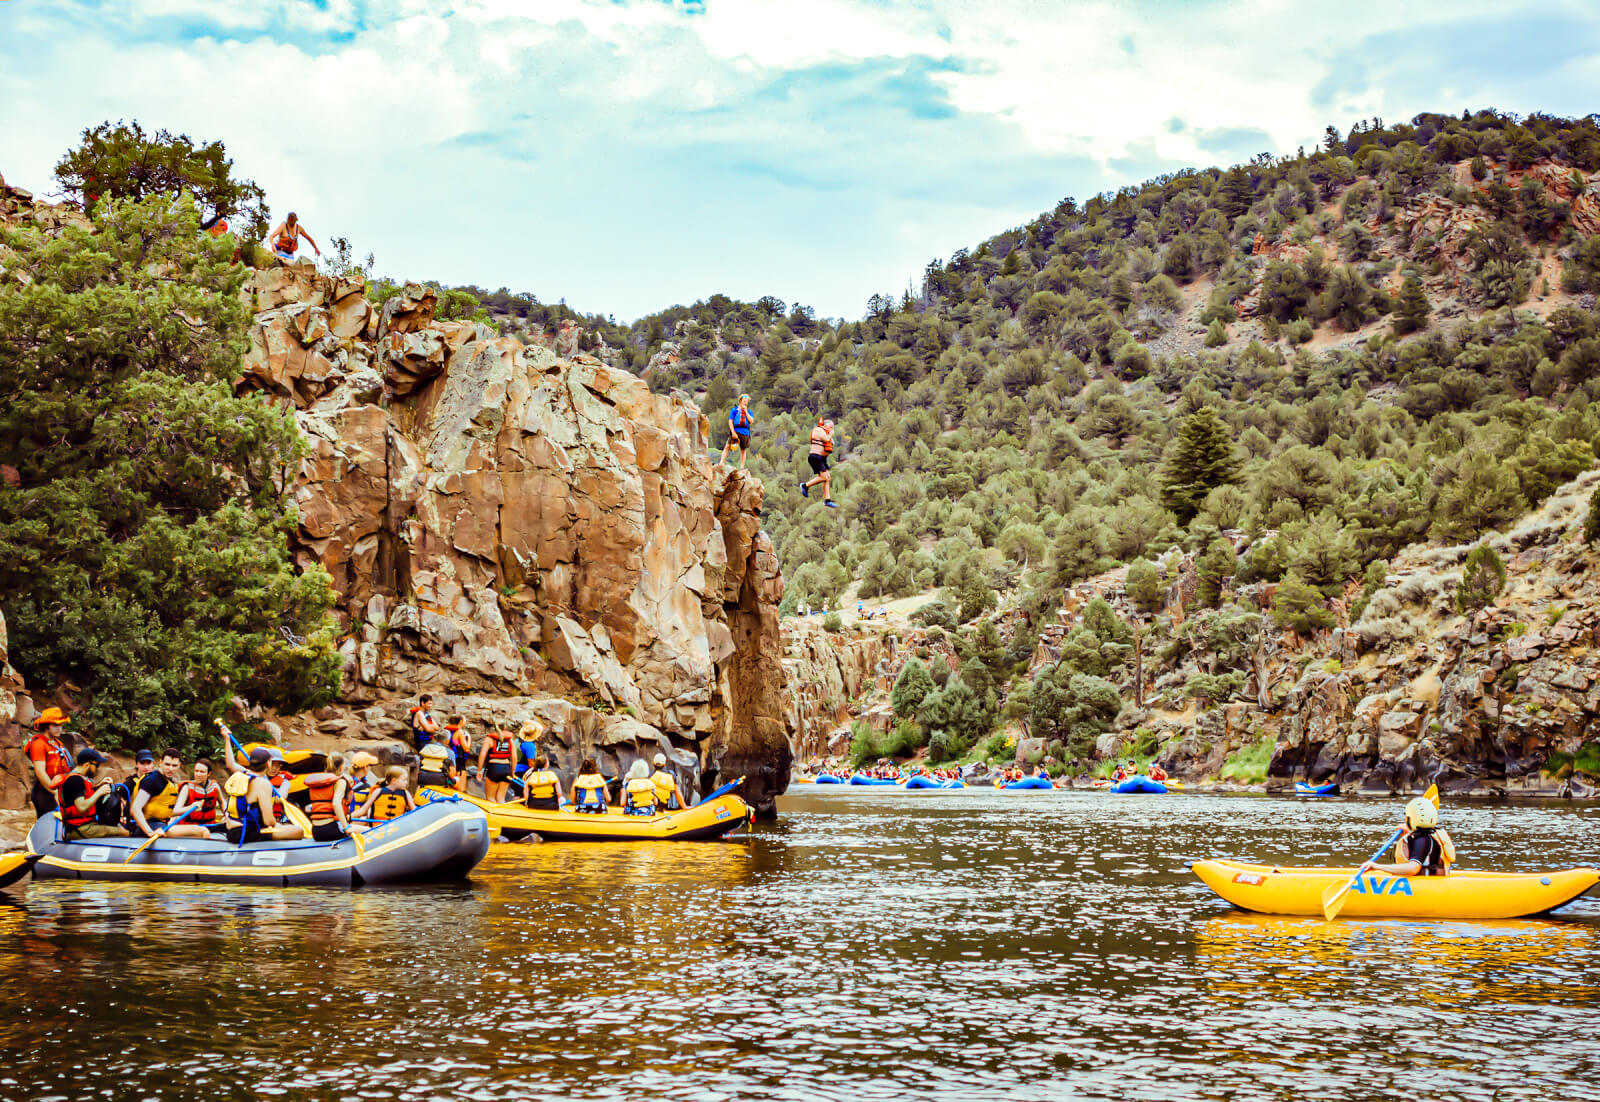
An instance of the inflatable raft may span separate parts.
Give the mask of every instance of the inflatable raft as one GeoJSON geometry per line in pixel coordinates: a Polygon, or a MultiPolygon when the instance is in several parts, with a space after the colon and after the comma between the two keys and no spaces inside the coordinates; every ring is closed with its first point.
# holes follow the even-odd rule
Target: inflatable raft
{"type": "Polygon", "coordinates": [[[1302,782],[1296,782],[1294,788],[1295,794],[1302,796],[1326,796],[1339,795],[1340,787],[1337,782],[1330,782],[1319,785],[1315,785],[1302,782]]]}
{"type": "Polygon", "coordinates": [[[909,790],[930,789],[941,789],[947,786],[947,782],[938,778],[922,775],[916,775],[903,782],[903,787],[909,790]]]}
{"type": "Polygon", "coordinates": [[[53,813],[38,822],[28,836],[28,851],[39,856],[32,870],[36,879],[75,879],[105,881],[188,882],[293,886],[353,887],[462,878],[486,856],[490,832],[484,814],[465,800],[437,801],[363,832],[361,848],[349,837],[329,844],[307,840],[280,842],[266,841],[240,846],[222,839],[160,838],[128,863],[124,862],[147,838],[112,838],[63,841],[58,817],[53,813]]]}
{"type": "Polygon", "coordinates": [[[828,774],[821,774],[815,778],[815,783],[821,785],[837,785],[846,783],[844,779],[834,775],[828,774]]]}
{"type": "Polygon", "coordinates": [[[689,808],[649,816],[624,814],[619,808],[609,808],[605,814],[529,808],[520,803],[494,804],[476,797],[424,786],[416,796],[426,807],[448,796],[459,796],[486,815],[490,826],[511,841],[536,834],[545,841],[613,842],[626,841],[688,841],[716,839],[751,822],[753,811],[746,802],[731,792],[720,792],[689,808]]]}
{"type": "MultiPolygon", "coordinates": [[[[1534,873],[1454,872],[1445,877],[1403,877],[1373,872],[1364,874],[1344,898],[1343,917],[1395,917],[1441,919],[1511,919],[1543,914],[1572,902],[1600,881],[1600,869],[1577,868],[1561,871],[1534,873]]],[[[1240,909],[1271,914],[1321,916],[1323,891],[1347,883],[1357,872],[1352,868],[1302,868],[1249,864],[1228,859],[1194,862],[1191,869],[1222,898],[1240,909]]]]}
{"type": "Polygon", "coordinates": [[[903,783],[894,779],[869,777],[859,774],[851,775],[848,783],[857,786],[896,786],[903,783]]]}
{"type": "Polygon", "coordinates": [[[28,875],[34,864],[39,858],[37,854],[20,851],[0,855],[0,888],[6,887],[28,875]]]}
{"type": "Polygon", "coordinates": [[[1053,790],[1054,786],[1052,781],[1043,777],[1027,777],[1022,779],[1009,782],[999,786],[1005,790],[1053,790]]]}
{"type": "Polygon", "coordinates": [[[1128,778],[1120,782],[1116,782],[1110,786],[1110,792],[1120,794],[1165,794],[1168,790],[1168,785],[1145,776],[1141,775],[1128,778]]]}

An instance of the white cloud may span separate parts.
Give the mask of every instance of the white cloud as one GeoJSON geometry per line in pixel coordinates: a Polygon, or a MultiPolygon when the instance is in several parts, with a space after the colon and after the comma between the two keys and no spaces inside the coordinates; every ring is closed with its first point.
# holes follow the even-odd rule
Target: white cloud
{"type": "Polygon", "coordinates": [[[1349,0],[1334,21],[1320,4],[1282,0],[1062,3],[1031,0],[876,2],[865,0],[706,0],[703,12],[652,0],[461,0],[447,7],[427,1],[151,0],[134,7],[24,0],[0,6],[0,169],[13,181],[45,191],[52,163],[85,125],[119,116],[226,141],[241,172],[264,185],[280,213],[293,205],[319,235],[345,234],[390,273],[510,286],[625,316],[715,292],[805,299],[829,314],[856,314],[872,291],[902,287],[928,259],[1020,222],[1068,193],[1083,196],[1165,170],[1316,142],[1325,124],[1491,104],[1513,110],[1589,111],[1596,85],[1593,3],[1557,4],[1531,23],[1521,6],[1469,0],[1419,16],[1416,6],[1349,0]],[[1560,64],[1539,61],[1560,45],[1560,64]]]}

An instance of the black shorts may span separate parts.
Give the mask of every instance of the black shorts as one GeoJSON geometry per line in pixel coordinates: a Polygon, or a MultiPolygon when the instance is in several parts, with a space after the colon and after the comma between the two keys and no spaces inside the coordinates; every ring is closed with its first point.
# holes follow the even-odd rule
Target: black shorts
{"type": "Polygon", "coordinates": [[[333,842],[347,836],[347,832],[339,822],[334,821],[313,825],[312,840],[320,842],[333,842]]]}
{"type": "Polygon", "coordinates": [[[734,431],[734,436],[741,450],[748,450],[750,445],[751,435],[749,432],[734,431]]]}
{"type": "Polygon", "coordinates": [[[533,809],[559,810],[559,800],[554,796],[547,797],[531,797],[525,798],[524,803],[526,807],[533,809]]]}
{"type": "Polygon", "coordinates": [[[499,762],[489,762],[486,766],[486,779],[492,782],[501,783],[507,782],[511,778],[512,768],[509,763],[499,762]]]}
{"type": "Polygon", "coordinates": [[[808,454],[808,460],[811,468],[814,473],[819,475],[829,471],[828,461],[828,457],[824,455],[812,454],[808,454]]]}
{"type": "Polygon", "coordinates": [[[229,828],[226,833],[227,842],[238,845],[246,845],[264,841],[266,837],[259,828],[252,825],[245,830],[241,842],[240,827],[229,828]]]}
{"type": "Polygon", "coordinates": [[[54,793],[47,789],[35,779],[30,792],[30,799],[37,818],[41,819],[47,815],[58,810],[59,806],[57,799],[54,793]]]}

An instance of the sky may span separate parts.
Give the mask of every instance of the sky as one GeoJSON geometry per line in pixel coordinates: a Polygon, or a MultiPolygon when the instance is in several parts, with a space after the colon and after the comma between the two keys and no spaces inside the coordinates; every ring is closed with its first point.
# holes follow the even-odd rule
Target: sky
{"type": "Polygon", "coordinates": [[[238,173],[265,187],[275,219],[293,208],[319,242],[343,235],[385,275],[522,291],[623,320],[721,292],[744,300],[770,294],[830,317],[859,318],[871,294],[901,292],[927,265],[1055,206],[1186,167],[1222,165],[1317,144],[1326,126],[1482,107],[1576,116],[1600,109],[1600,0],[1303,3],[1286,0],[608,0],[306,0],[0,0],[0,172],[8,182],[48,196],[53,165],[87,125],[124,118],[226,144],[238,173]]]}

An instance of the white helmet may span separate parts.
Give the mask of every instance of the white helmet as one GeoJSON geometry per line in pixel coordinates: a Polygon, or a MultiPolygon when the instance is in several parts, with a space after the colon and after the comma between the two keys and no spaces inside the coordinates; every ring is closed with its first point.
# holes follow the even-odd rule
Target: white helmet
{"type": "Polygon", "coordinates": [[[1408,802],[1405,813],[1408,826],[1412,829],[1425,829],[1436,828],[1439,820],[1438,809],[1427,797],[1417,797],[1408,802]]]}

